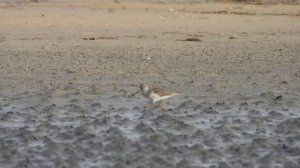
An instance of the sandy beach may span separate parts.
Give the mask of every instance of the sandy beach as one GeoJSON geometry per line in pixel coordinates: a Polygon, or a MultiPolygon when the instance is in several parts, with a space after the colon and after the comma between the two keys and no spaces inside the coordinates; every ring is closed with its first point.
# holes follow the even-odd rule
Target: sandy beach
{"type": "Polygon", "coordinates": [[[132,2],[91,1],[74,1],[22,2],[16,3],[0,1],[0,168],[27,167],[38,167],[139,168],[173,167],[188,168],[299,168],[300,162],[300,5],[261,5],[230,3],[204,3],[132,2]],[[141,95],[131,96],[142,82],[152,87],[159,86],[182,94],[166,100],[166,112],[160,112],[158,107],[146,112],[142,108],[149,102],[141,95]]]}

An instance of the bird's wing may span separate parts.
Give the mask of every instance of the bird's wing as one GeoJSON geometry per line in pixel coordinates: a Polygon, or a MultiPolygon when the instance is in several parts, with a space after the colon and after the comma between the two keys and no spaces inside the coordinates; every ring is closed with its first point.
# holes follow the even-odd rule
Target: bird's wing
{"type": "Polygon", "coordinates": [[[153,88],[153,92],[162,97],[163,96],[172,95],[173,93],[168,91],[163,88],[153,88]]]}

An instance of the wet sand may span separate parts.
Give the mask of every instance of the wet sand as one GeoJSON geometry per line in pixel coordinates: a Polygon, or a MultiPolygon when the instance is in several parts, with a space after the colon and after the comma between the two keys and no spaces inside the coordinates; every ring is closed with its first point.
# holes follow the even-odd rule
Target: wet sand
{"type": "Polygon", "coordinates": [[[206,168],[247,167],[251,168],[286,167],[295,168],[300,166],[300,40],[300,29],[299,6],[263,6],[232,4],[197,4],[115,3],[104,2],[50,3],[0,3],[0,132],[0,167],[171,167],[201,167],[206,168]],[[181,95],[168,99],[166,106],[167,112],[161,113],[157,107],[147,113],[142,107],[149,102],[140,95],[129,96],[137,90],[138,83],[146,82],[151,86],[161,86],[181,93],[181,95]]]}

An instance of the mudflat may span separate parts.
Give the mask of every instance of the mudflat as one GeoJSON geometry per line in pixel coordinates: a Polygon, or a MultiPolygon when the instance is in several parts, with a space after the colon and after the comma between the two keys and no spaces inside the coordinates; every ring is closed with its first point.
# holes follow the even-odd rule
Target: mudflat
{"type": "Polygon", "coordinates": [[[300,161],[300,5],[260,5],[205,3],[150,3],[144,2],[50,1],[35,3],[0,3],[0,162],[0,167],[179,167],[263,167],[299,167],[300,161]],[[162,113],[156,108],[144,112],[143,107],[149,101],[140,95],[130,96],[138,90],[139,83],[146,83],[151,87],[158,86],[182,93],[167,100],[166,111],[162,113]]]}

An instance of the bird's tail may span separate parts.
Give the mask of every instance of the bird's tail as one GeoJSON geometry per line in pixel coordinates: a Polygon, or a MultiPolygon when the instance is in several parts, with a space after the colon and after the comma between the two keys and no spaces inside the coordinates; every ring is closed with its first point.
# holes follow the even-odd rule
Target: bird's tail
{"type": "Polygon", "coordinates": [[[172,95],[175,95],[173,96],[178,95],[182,95],[182,93],[172,93],[172,95]]]}

